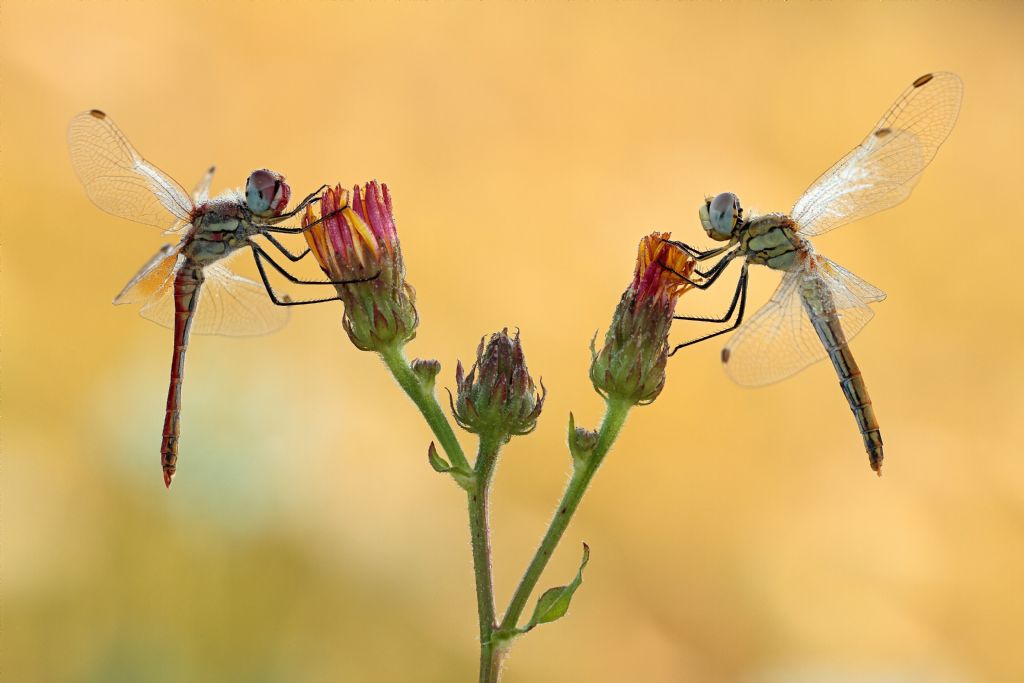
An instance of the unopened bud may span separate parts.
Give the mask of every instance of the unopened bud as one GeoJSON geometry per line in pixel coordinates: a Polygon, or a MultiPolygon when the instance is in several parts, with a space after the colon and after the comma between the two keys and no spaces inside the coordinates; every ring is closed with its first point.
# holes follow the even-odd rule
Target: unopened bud
{"type": "Polygon", "coordinates": [[[411,367],[413,371],[427,390],[432,391],[433,389],[436,377],[440,371],[441,365],[438,360],[428,359],[416,359],[411,362],[411,367]]]}
{"type": "Polygon", "coordinates": [[[597,432],[580,427],[576,427],[573,414],[571,412],[569,418],[568,435],[569,449],[575,463],[585,463],[596,446],[600,435],[597,432]]]}
{"type": "Polygon", "coordinates": [[[695,262],[680,249],[668,241],[669,233],[654,233],[641,240],[633,281],[623,294],[616,308],[601,351],[595,349],[596,335],[591,344],[592,358],[590,377],[595,388],[603,397],[629,401],[636,406],[654,401],[663,389],[669,348],[668,337],[677,298],[692,286],[680,276],[689,277],[695,262]]]}
{"type": "Polygon", "coordinates": [[[485,345],[483,338],[478,347],[476,360],[467,375],[459,361],[456,371],[457,394],[452,403],[453,414],[459,425],[470,432],[502,437],[507,441],[511,436],[527,434],[535,428],[546,394],[542,381],[539,394],[528,371],[518,333],[511,338],[506,329],[491,336],[485,345]]]}

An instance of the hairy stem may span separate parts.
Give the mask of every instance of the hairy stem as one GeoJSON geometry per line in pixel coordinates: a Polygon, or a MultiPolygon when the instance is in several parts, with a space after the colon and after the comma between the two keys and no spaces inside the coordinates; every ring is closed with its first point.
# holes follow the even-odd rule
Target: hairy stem
{"type": "Polygon", "coordinates": [[[515,592],[498,630],[502,634],[511,635],[516,627],[529,597],[574,514],[587,488],[618,435],[632,406],[630,402],[610,397],[607,402],[607,409],[598,433],[598,441],[589,458],[576,468],[550,524],[515,592]]]}
{"type": "Polygon", "coordinates": [[[468,475],[472,472],[472,479],[462,479],[467,490],[473,560],[478,610],[481,654],[480,665],[480,683],[497,683],[500,667],[500,656],[493,638],[496,622],[491,569],[491,556],[488,517],[488,503],[490,488],[498,453],[503,442],[501,438],[481,436],[475,468],[471,468],[451,427],[432,391],[427,389],[412,369],[400,346],[382,350],[380,355],[395,379],[421,412],[454,468],[468,475]]]}
{"type": "Polygon", "coordinates": [[[459,443],[432,390],[428,390],[413,371],[407,360],[401,347],[389,347],[380,352],[381,357],[398,383],[417,406],[446,453],[452,465],[463,472],[469,473],[471,469],[459,443]]]}
{"type": "Polygon", "coordinates": [[[468,475],[462,482],[467,492],[481,647],[479,683],[498,683],[502,661],[516,632],[517,625],[528,600],[582,499],[589,485],[622,428],[633,403],[612,397],[607,400],[606,411],[599,430],[597,443],[587,459],[576,463],[573,475],[551,522],[516,590],[500,625],[496,624],[488,517],[488,499],[498,453],[504,441],[500,436],[481,435],[475,467],[471,467],[432,390],[428,389],[412,369],[401,347],[392,347],[381,351],[380,355],[395,379],[420,410],[454,468],[468,475]]]}
{"type": "Polygon", "coordinates": [[[467,492],[478,611],[481,655],[480,662],[480,683],[497,683],[500,664],[494,657],[493,631],[496,627],[496,622],[491,569],[491,554],[488,518],[489,494],[497,456],[504,439],[482,434],[474,470],[475,474],[475,485],[467,492]]]}

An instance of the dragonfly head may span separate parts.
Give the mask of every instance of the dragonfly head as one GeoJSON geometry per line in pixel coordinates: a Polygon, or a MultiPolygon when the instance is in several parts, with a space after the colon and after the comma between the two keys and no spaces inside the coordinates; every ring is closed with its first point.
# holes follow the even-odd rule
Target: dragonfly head
{"type": "Polygon", "coordinates": [[[702,224],[709,237],[717,241],[725,241],[730,240],[737,225],[742,223],[742,209],[739,199],[735,194],[726,192],[711,198],[706,198],[705,202],[699,212],[702,224]]]}
{"type": "Polygon", "coordinates": [[[264,218],[270,218],[280,215],[288,205],[291,192],[290,187],[285,181],[283,176],[275,172],[262,168],[251,173],[247,181],[245,195],[248,208],[257,216],[264,218]]]}

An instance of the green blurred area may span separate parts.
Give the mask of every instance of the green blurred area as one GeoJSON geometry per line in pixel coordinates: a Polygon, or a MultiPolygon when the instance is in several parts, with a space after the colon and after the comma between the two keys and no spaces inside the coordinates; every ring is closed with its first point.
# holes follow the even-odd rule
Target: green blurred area
{"type": "MultiPolygon", "coordinates": [[[[159,232],[108,216],[88,202],[69,165],[64,130],[75,112],[96,107],[108,112],[143,154],[187,187],[216,162],[215,191],[242,184],[250,169],[267,166],[285,173],[298,195],[324,182],[388,182],[423,325],[409,353],[442,361],[439,386],[451,385],[456,359],[470,360],[481,334],[519,326],[531,370],[551,390],[537,433],[512,443],[500,463],[493,506],[498,608],[507,602],[571,471],[564,432],[567,413],[593,427],[602,408],[587,379],[588,341],[607,321],[632,272],[636,242],[655,228],[702,244],[697,208],[704,195],[734,190],[749,210],[785,211],[812,180],[855,144],[911,79],[931,70],[956,71],[967,85],[960,123],[906,204],[815,241],[818,249],[891,295],[853,346],[878,411],[887,450],[885,477],[875,480],[832,369],[821,364],[769,389],[741,390],[724,377],[714,342],[673,359],[662,398],[632,416],[540,586],[569,581],[584,539],[594,553],[568,618],[530,633],[512,652],[506,681],[736,681],[740,683],[1010,682],[1024,680],[1018,643],[1024,627],[1023,297],[1015,276],[1024,238],[1015,223],[1024,121],[1020,4],[826,4],[196,3],[14,2],[0,6],[0,191],[2,195],[2,581],[2,679],[11,682],[350,681],[466,681],[476,676],[476,626],[467,526],[461,492],[428,468],[426,429],[378,360],[349,346],[333,306],[297,311],[283,333],[255,339],[193,338],[185,375],[179,476],[164,492],[157,459],[172,335],[109,301],[162,242],[159,232]]],[[[725,310],[727,285],[720,292],[687,294],[679,305],[695,315],[725,310]]],[[[755,269],[750,304],[766,302],[779,276],[755,269]]]]}

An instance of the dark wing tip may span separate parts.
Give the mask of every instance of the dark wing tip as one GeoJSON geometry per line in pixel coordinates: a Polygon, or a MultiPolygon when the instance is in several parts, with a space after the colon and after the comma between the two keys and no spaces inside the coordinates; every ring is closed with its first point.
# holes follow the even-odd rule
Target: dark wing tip
{"type": "Polygon", "coordinates": [[[880,138],[884,137],[888,135],[892,132],[890,128],[882,128],[875,131],[875,137],[880,138]]]}
{"type": "Polygon", "coordinates": [[[722,363],[727,364],[729,360],[730,356],[730,350],[727,348],[723,348],[721,352],[721,359],[722,363]]]}
{"type": "Polygon", "coordinates": [[[103,111],[96,109],[89,110],[89,114],[95,118],[100,119],[104,119],[108,116],[103,111]]]}
{"type": "Polygon", "coordinates": [[[912,84],[913,88],[918,88],[928,83],[934,78],[934,74],[928,73],[917,78],[912,84]]]}

